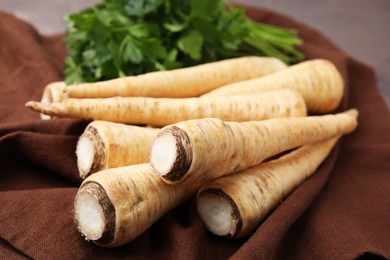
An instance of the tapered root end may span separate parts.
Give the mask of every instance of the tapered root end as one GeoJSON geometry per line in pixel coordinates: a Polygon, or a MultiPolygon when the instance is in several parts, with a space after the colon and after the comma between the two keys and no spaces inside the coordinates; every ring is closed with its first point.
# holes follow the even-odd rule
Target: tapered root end
{"type": "Polygon", "coordinates": [[[189,137],[184,131],[177,127],[173,126],[162,131],[157,137],[152,145],[150,155],[150,162],[156,174],[162,177],[167,183],[175,182],[179,182],[186,174],[192,162],[192,155],[189,137]]]}
{"type": "Polygon", "coordinates": [[[84,132],[80,137],[77,144],[76,148],[77,164],[79,172],[79,176],[83,179],[96,172],[105,169],[106,161],[106,149],[105,145],[103,141],[100,137],[96,128],[92,126],[88,126],[84,132]]]}
{"type": "Polygon", "coordinates": [[[25,107],[29,108],[36,111],[41,112],[43,108],[42,108],[44,105],[45,104],[40,102],[34,101],[27,101],[29,102],[25,103],[25,107]]]}
{"type": "Polygon", "coordinates": [[[103,246],[113,241],[115,228],[115,210],[103,187],[97,183],[93,182],[89,182],[82,186],[76,196],[74,204],[74,220],[77,225],[78,229],[83,236],[85,236],[86,240],[92,241],[103,246]]]}
{"type": "Polygon", "coordinates": [[[355,118],[357,118],[359,113],[357,109],[351,108],[353,109],[349,109],[346,111],[344,113],[349,115],[355,118]]]}
{"type": "Polygon", "coordinates": [[[29,108],[33,110],[41,113],[45,115],[52,116],[57,116],[57,114],[54,110],[50,103],[45,103],[34,101],[30,101],[25,104],[25,107],[29,108]]]}
{"type": "Polygon", "coordinates": [[[229,237],[234,237],[239,234],[242,227],[242,221],[241,216],[237,207],[233,200],[226,194],[222,190],[218,189],[206,189],[199,193],[196,199],[196,204],[197,212],[205,226],[207,230],[214,234],[218,236],[229,237]]]}

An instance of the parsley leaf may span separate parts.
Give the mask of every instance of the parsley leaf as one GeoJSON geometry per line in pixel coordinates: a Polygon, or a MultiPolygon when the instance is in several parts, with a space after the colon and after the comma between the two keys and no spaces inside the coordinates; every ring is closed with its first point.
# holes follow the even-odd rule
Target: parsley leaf
{"type": "Polygon", "coordinates": [[[64,19],[67,26],[67,31],[65,40],[68,52],[65,62],[65,83],[70,84],[85,82],[100,81],[130,75],[136,75],[153,71],[172,69],[190,66],[202,63],[240,56],[252,55],[271,56],[276,57],[287,63],[294,63],[303,59],[303,54],[295,48],[302,43],[296,30],[255,22],[245,16],[243,8],[236,8],[222,0],[103,0],[99,4],[90,7],[80,12],[66,15],[64,19]]]}
{"type": "Polygon", "coordinates": [[[201,33],[199,31],[195,30],[191,30],[184,33],[183,36],[178,39],[177,44],[180,50],[184,53],[189,55],[192,59],[196,60],[200,60],[201,56],[201,52],[203,41],[203,37],[201,33]]]}

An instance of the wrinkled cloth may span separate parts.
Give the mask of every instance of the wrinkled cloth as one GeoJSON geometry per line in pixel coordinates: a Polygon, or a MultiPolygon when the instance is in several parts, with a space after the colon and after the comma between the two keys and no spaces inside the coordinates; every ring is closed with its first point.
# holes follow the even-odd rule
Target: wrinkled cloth
{"type": "Polygon", "coordinates": [[[0,245],[0,259],[94,259],[263,259],[319,259],[390,258],[390,114],[377,88],[373,69],[349,56],[318,31],[286,16],[267,10],[250,8],[248,13],[254,20],[297,29],[305,42],[300,48],[305,54],[307,59],[321,58],[330,59],[337,67],[345,80],[345,95],[337,112],[356,107],[359,111],[359,125],[356,131],[343,137],[316,173],[291,193],[265,220],[251,236],[235,240],[216,237],[206,231],[196,213],[193,199],[166,214],[142,235],[126,245],[113,249],[102,248],[85,240],[76,229],[72,214],[74,197],[81,182],[78,176],[75,149],[78,138],[89,122],[81,120],[65,119],[41,120],[39,114],[24,107],[25,101],[40,100],[44,85],[64,79],[63,60],[67,54],[62,35],[50,36],[40,35],[32,26],[8,13],[0,12],[0,245]]]}

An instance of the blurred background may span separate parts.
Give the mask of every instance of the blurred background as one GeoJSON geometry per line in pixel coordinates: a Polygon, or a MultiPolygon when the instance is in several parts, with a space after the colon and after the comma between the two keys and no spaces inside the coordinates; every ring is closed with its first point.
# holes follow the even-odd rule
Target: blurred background
{"type": "MultiPolygon", "coordinates": [[[[233,3],[242,4],[248,6],[256,6],[279,12],[311,26],[320,31],[347,53],[354,58],[373,67],[376,73],[378,86],[384,97],[388,107],[390,107],[390,0],[330,0],[322,1],[300,0],[237,0],[233,3]]],[[[49,35],[64,32],[65,26],[62,20],[62,16],[67,13],[79,11],[87,6],[93,5],[101,1],[95,0],[22,0],[0,0],[0,10],[14,13],[17,16],[31,23],[43,34],[49,35]]]]}

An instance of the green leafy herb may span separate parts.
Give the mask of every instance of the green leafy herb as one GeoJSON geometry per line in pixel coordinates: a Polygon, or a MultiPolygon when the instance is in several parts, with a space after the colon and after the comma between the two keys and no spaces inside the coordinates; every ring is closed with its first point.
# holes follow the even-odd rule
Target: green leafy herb
{"type": "Polygon", "coordinates": [[[104,0],[99,4],[86,9],[78,13],[66,15],[64,19],[67,25],[66,43],[68,48],[68,55],[65,61],[66,83],[91,82],[111,79],[128,75],[136,75],[153,71],[173,69],[239,56],[251,55],[270,56],[278,58],[289,64],[297,62],[303,59],[303,55],[295,46],[302,44],[296,30],[255,22],[245,16],[243,8],[236,8],[222,0],[104,0]]]}

